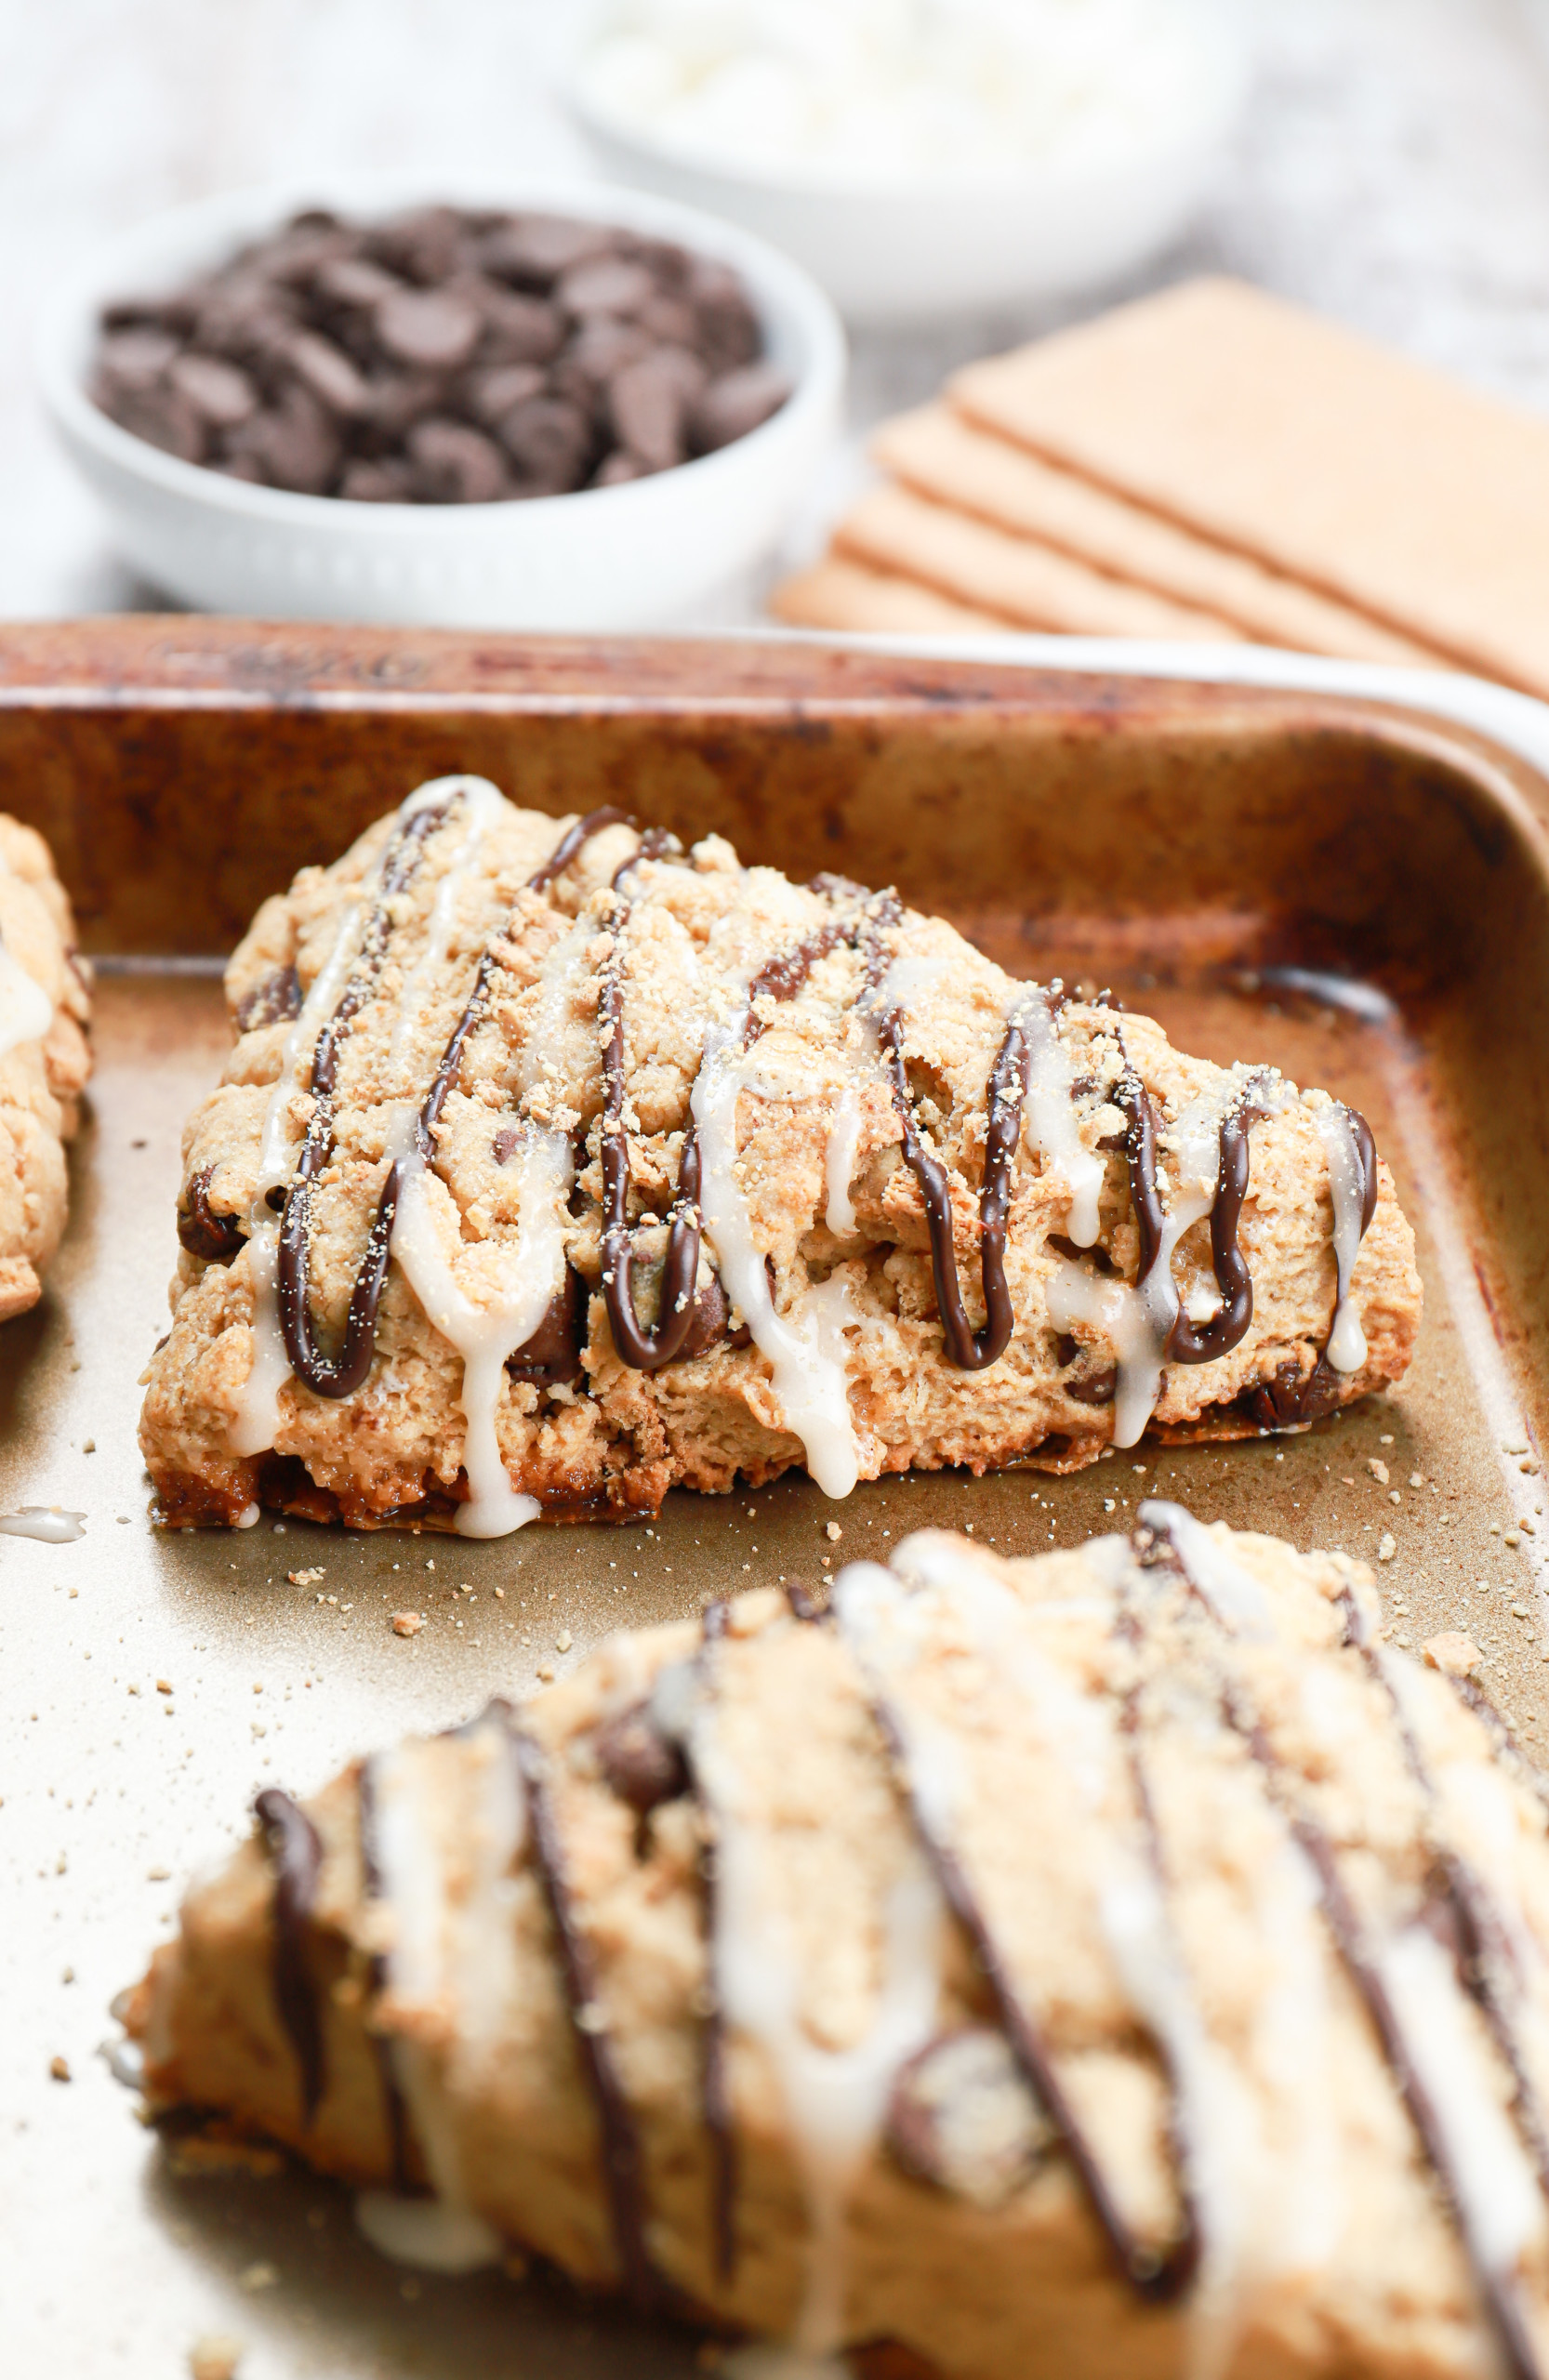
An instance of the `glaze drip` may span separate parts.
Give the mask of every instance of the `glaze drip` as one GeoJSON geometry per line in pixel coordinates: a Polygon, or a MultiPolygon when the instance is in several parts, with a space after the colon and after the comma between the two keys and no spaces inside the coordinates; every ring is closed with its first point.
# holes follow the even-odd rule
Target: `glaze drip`
{"type": "Polygon", "coordinates": [[[254,1806],[274,1869],[272,1985],[275,2005],[299,2068],[304,2124],[311,2128],[325,2088],[324,2027],[307,1955],[307,1934],[312,1917],[323,1857],[321,1841],[309,1817],[288,1794],[271,1787],[258,1794],[254,1806]]]}

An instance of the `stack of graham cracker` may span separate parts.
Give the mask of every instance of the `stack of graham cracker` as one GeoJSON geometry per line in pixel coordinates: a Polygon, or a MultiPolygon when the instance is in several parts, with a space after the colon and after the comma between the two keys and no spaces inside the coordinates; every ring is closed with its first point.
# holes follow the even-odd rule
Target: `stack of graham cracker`
{"type": "Polygon", "coordinates": [[[1260,291],[1226,280],[1188,284],[956,375],[942,401],[884,426],[873,451],[891,477],[863,496],[839,526],[824,562],[778,588],[774,609],[789,623],[843,630],[979,632],[1016,628],[1098,635],[1257,642],[1357,659],[1462,668],[1549,696],[1549,423],[1474,392],[1260,291]]]}

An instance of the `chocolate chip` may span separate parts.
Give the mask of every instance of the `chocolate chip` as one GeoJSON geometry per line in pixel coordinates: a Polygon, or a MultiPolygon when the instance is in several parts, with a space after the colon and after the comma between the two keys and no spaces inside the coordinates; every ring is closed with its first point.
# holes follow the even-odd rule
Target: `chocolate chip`
{"type": "Polygon", "coordinates": [[[369,413],[373,395],[365,380],[346,353],[332,341],[312,331],[298,334],[290,348],[290,359],[298,377],[329,412],[348,419],[369,413]]]}
{"type": "Polygon", "coordinates": [[[494,1161],[497,1166],[504,1167],[521,1144],[523,1135],[516,1127],[508,1126],[503,1128],[495,1135],[491,1151],[494,1161]]]}
{"type": "Polygon", "coordinates": [[[479,312],[467,298],[437,289],[405,289],[393,292],[379,302],[373,316],[377,336],[389,354],[404,364],[451,370],[458,367],[470,359],[480,338],[479,312]]]}
{"type": "Polygon", "coordinates": [[[719,1276],[712,1273],[704,1286],[696,1291],[688,1332],[680,1352],[680,1360],[688,1361],[706,1355],[723,1345],[739,1348],[751,1344],[751,1332],[745,1324],[733,1333],[730,1327],[730,1304],[719,1276]]]}
{"type": "Polygon", "coordinates": [[[938,2036],[902,2069],[893,2088],[883,2135],[895,2162],[916,2177],[988,2211],[1001,2207],[1026,2185],[1054,2141],[1053,2131],[1022,2077],[1003,2035],[987,2028],[971,2027],[938,2036]]]}
{"type": "Polygon", "coordinates": [[[496,435],[523,481],[546,492],[561,493],[581,483],[592,445],[592,428],[580,408],[561,399],[536,396],[512,407],[496,426],[496,435]]]}
{"type": "Polygon", "coordinates": [[[485,284],[477,300],[482,327],[478,349],[479,362],[487,364],[545,364],[559,353],[565,340],[565,322],[559,310],[541,299],[485,284]]]}
{"type": "Polygon", "coordinates": [[[258,393],[248,375],[230,361],[189,350],[176,356],[167,368],[167,381],[188,400],[207,425],[216,430],[232,429],[248,418],[258,407],[258,393]]]}
{"type": "Polygon", "coordinates": [[[100,342],[96,364],[104,382],[125,391],[139,391],[155,387],[179,351],[179,339],[164,329],[141,327],[123,331],[100,342]]]}
{"type": "Polygon", "coordinates": [[[584,1284],[572,1268],[567,1267],[563,1286],[551,1302],[537,1329],[526,1343],[507,1359],[506,1369],[513,1380],[546,1387],[575,1382],[582,1374],[581,1348],[585,1334],[588,1301],[584,1284]]]}
{"type": "Polygon", "coordinates": [[[282,1021],[292,1021],[300,1013],[302,996],[298,970],[291,964],[273,971],[238,1002],[232,1021],[239,1035],[282,1021]]]}
{"type": "Polygon", "coordinates": [[[561,274],[585,260],[608,254],[615,245],[615,235],[606,226],[546,216],[516,218],[478,238],[474,251],[483,269],[523,285],[548,286],[561,274]]]}
{"type": "Polygon", "coordinates": [[[704,368],[696,357],[680,348],[661,347],[618,371],[611,381],[609,403],[614,430],[624,447],[654,471],[668,469],[686,458],[686,430],[690,411],[705,386],[704,368]]]}
{"type": "Polygon", "coordinates": [[[365,245],[371,257],[426,288],[448,277],[457,267],[472,245],[459,215],[450,206],[432,206],[415,211],[367,230],[365,245]]]}
{"type": "Polygon", "coordinates": [[[696,453],[713,452],[750,433],[769,418],[788,400],[792,385],[788,376],[768,362],[748,364],[712,380],[696,398],[689,414],[688,433],[696,453]]]}
{"type": "Polygon", "coordinates": [[[649,1704],[642,1701],[607,1724],[596,1737],[596,1753],[602,1776],[610,1791],[642,1817],[666,1803],[679,1798],[689,1790],[690,1779],[682,1748],[663,1735],[652,1718],[649,1704]]]}
{"type": "Polygon", "coordinates": [[[213,1164],[203,1169],[191,1179],[179,1208],[177,1232],[183,1249],[207,1263],[231,1263],[244,1244],[245,1235],[233,1215],[213,1210],[207,1196],[215,1170],[213,1164]]]}
{"type": "Polygon", "coordinates": [[[735,273],[722,263],[618,228],[553,218],[429,206],[375,224],[350,224],[324,209],[309,210],[180,292],[126,298],[104,308],[90,387],[94,401],[134,435],[232,479],[355,501],[486,502],[622,484],[744,433],[781,401],[786,383],[761,364],[759,324],[735,273]]]}
{"type": "Polygon", "coordinates": [[[555,288],[556,302],[568,313],[578,318],[596,315],[628,316],[637,312],[655,293],[651,274],[640,264],[617,256],[602,256],[576,264],[562,276],[555,288]]]}
{"type": "Polygon", "coordinates": [[[197,304],[192,294],[180,293],[112,301],[103,308],[101,317],[103,331],[110,333],[126,329],[152,328],[169,332],[179,338],[185,337],[192,331],[197,318],[197,304]]]}
{"type": "Polygon", "coordinates": [[[203,419],[187,396],[166,382],[145,387],[130,387],[99,381],[93,387],[96,401],[126,431],[186,462],[198,463],[205,458],[207,432],[203,419]]]}
{"type": "Polygon", "coordinates": [[[378,302],[401,289],[404,285],[380,265],[360,256],[349,255],[334,258],[324,264],[315,277],[318,294],[336,304],[364,311],[373,309],[378,302]]]}
{"type": "Polygon", "coordinates": [[[420,501],[433,503],[483,503],[496,500],[509,493],[509,473],[498,447],[479,430],[458,421],[434,418],[417,424],[407,437],[412,493],[420,501]]]}
{"type": "Polygon", "coordinates": [[[409,468],[396,457],[377,459],[355,458],[346,464],[337,492],[342,499],[359,502],[403,503],[413,499],[413,485],[409,468]]]}
{"type": "Polygon", "coordinates": [[[1114,1400],[1117,1390],[1117,1368],[1111,1366],[1077,1376],[1063,1382],[1065,1393],[1075,1401],[1095,1407],[1110,1403],[1114,1400]]]}
{"type": "Polygon", "coordinates": [[[544,391],[547,377],[539,366],[530,364],[508,364],[470,375],[464,388],[464,401],[477,420],[491,427],[519,403],[544,391]]]}
{"type": "Polygon", "coordinates": [[[638,457],[620,449],[615,449],[600,465],[589,484],[598,488],[619,485],[651,475],[650,468],[638,457]]]}
{"type": "Polygon", "coordinates": [[[271,409],[261,410],[232,433],[231,453],[249,456],[270,484],[297,493],[323,494],[338,465],[341,454],[338,433],[325,410],[305,388],[293,384],[271,409]]]}

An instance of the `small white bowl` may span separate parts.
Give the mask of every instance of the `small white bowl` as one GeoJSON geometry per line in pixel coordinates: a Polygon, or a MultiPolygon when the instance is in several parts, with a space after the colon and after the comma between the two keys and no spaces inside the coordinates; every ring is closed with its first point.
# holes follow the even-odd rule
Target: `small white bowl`
{"type": "Polygon", "coordinates": [[[259,616],[532,629],[629,630],[685,624],[749,578],[773,549],[839,430],[846,363],[843,333],[828,299],[801,269],[744,231],[663,198],[596,184],[511,183],[496,190],[323,175],[302,185],[231,192],[161,215],[104,246],[54,298],[40,329],[38,359],[44,399],[65,447],[109,512],[121,550],[149,581],[192,607],[259,616]],[[791,399],[760,429],[717,452],[638,482],[539,499],[464,506],[379,505],[306,496],[245,483],[175,458],[118,427],[85,393],[104,301],[175,289],[311,205],[369,219],[436,201],[570,216],[668,239],[731,265],[741,276],[763,324],[767,352],[793,379],[791,399]]]}
{"type": "Polygon", "coordinates": [[[1247,89],[1249,55],[1239,16],[1228,0],[1166,0],[1188,16],[1201,67],[1188,104],[1108,157],[1058,161],[974,180],[931,179],[885,184],[826,177],[817,168],[780,170],[760,159],[743,170],[699,156],[602,102],[586,86],[587,41],[607,16],[597,8],[572,50],[563,87],[570,112],[608,173],[637,185],[712,210],[779,246],[813,273],[855,326],[899,327],[1060,297],[1102,284],[1139,267],[1179,235],[1206,197],[1247,89]]]}

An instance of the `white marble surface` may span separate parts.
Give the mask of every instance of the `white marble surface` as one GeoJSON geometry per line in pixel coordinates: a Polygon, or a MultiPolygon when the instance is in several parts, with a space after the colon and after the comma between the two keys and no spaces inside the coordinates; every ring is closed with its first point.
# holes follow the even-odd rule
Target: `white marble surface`
{"type": "MultiPolygon", "coordinates": [[[[240,182],[298,176],[325,164],[586,176],[591,168],[555,97],[553,73],[576,0],[0,0],[0,616],[36,616],[144,606],[156,600],[116,562],[91,502],[54,448],[32,389],[31,328],[54,276],[106,232],[165,205],[240,182]]],[[[1218,192],[1194,235],[1146,275],[1147,284],[1205,268],[1240,271],[1549,414],[1549,0],[1245,0],[1258,20],[1259,71],[1253,98],[1218,192]]],[[[852,384],[852,437],[791,532],[792,555],[809,549],[854,479],[866,425],[930,393],[954,363],[1014,342],[1053,316],[966,322],[936,335],[858,340],[852,384]]],[[[1123,292],[1105,291],[1066,312],[1087,311],[1123,292]]]]}

